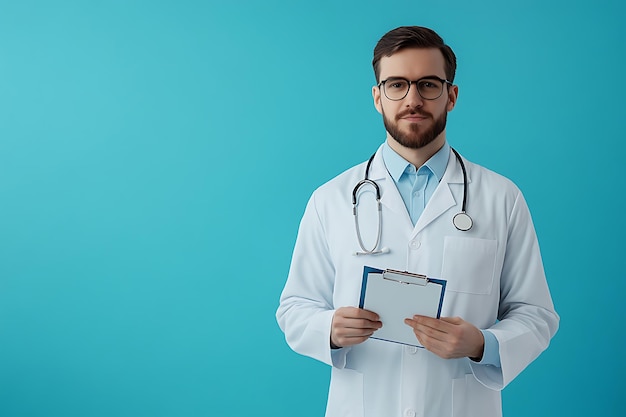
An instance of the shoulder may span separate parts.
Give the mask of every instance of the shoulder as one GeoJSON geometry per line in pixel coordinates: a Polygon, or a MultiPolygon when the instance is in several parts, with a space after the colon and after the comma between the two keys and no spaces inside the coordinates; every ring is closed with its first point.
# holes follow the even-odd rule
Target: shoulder
{"type": "Polygon", "coordinates": [[[474,163],[464,158],[463,159],[468,171],[469,182],[478,184],[478,186],[488,188],[502,192],[512,194],[516,196],[521,193],[520,190],[514,182],[505,176],[478,164],[474,163]]]}
{"type": "Polygon", "coordinates": [[[317,188],[312,194],[312,199],[313,199],[319,202],[328,201],[337,201],[338,198],[351,198],[352,189],[355,187],[358,182],[364,178],[365,172],[366,161],[365,161],[346,170],[317,188]]]}

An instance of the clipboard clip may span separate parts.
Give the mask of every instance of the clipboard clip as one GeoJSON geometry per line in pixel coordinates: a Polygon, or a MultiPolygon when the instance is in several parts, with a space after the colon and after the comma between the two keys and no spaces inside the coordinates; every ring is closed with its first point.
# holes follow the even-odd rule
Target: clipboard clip
{"type": "Polygon", "coordinates": [[[412,273],[405,271],[401,271],[390,269],[386,269],[383,273],[383,279],[397,282],[403,284],[408,284],[424,286],[429,282],[429,278],[425,275],[421,274],[412,273]]]}

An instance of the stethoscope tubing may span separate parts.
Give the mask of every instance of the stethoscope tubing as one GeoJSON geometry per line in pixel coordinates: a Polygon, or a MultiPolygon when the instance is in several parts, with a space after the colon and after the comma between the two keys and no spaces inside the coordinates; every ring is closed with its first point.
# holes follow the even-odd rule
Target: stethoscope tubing
{"type": "MultiPolygon", "coordinates": [[[[355,252],[354,255],[372,255],[390,252],[388,248],[377,249],[381,241],[382,231],[382,210],[380,189],[377,183],[373,180],[369,179],[369,171],[376,154],[373,154],[369,159],[366,166],[364,179],[358,182],[354,188],[352,194],[353,214],[356,233],[358,242],[362,252],[355,252]],[[357,202],[359,190],[366,185],[371,186],[375,190],[378,215],[378,226],[376,242],[371,250],[366,249],[361,236],[358,218],[357,202]]],[[[473,225],[473,221],[470,216],[466,213],[468,190],[467,171],[461,156],[455,149],[451,147],[452,152],[454,153],[462,171],[463,177],[463,196],[461,212],[456,214],[453,218],[453,224],[459,231],[467,231],[471,229],[473,225]]]]}
{"type": "Polygon", "coordinates": [[[468,186],[466,169],[464,164],[460,155],[453,147],[450,148],[455,155],[460,165],[462,171],[463,177],[463,189],[464,187],[463,193],[462,208],[462,212],[465,213],[466,211],[466,206],[468,190],[468,186]]]}

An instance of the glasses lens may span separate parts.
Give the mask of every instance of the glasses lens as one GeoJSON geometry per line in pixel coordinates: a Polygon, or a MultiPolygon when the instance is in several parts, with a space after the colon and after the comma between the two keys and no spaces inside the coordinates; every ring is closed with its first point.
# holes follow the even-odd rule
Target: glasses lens
{"type": "Polygon", "coordinates": [[[437,79],[422,79],[417,82],[417,87],[420,95],[425,99],[434,99],[438,98],[441,94],[443,90],[443,82],[437,79]]]}
{"type": "Polygon", "coordinates": [[[384,87],[386,96],[391,100],[399,100],[405,97],[408,91],[410,85],[408,81],[404,79],[390,79],[385,82],[384,87]]]}

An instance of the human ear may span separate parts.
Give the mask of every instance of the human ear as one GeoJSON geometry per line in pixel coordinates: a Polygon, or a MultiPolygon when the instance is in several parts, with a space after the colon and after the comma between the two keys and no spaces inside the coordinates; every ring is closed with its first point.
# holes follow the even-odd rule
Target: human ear
{"type": "Polygon", "coordinates": [[[379,87],[377,86],[373,86],[372,89],[372,95],[374,103],[374,105],[377,111],[381,114],[382,114],[381,98],[381,92],[379,87]]]}
{"type": "Polygon", "coordinates": [[[449,112],[454,109],[455,106],[458,98],[458,86],[456,85],[450,85],[448,89],[448,96],[447,111],[449,112]]]}

